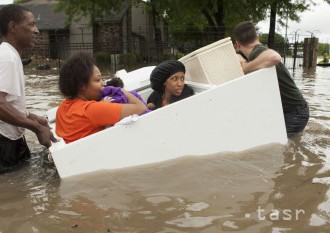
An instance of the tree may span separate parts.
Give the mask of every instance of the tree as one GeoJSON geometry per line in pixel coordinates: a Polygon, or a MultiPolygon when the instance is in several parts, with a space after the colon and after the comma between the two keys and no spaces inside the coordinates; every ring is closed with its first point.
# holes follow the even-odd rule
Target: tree
{"type": "MultiPolygon", "coordinates": [[[[256,23],[266,18],[267,12],[270,12],[270,22],[268,42],[268,46],[272,48],[274,44],[276,22],[283,26],[287,18],[295,21],[299,21],[299,13],[309,9],[314,0],[216,0],[128,0],[124,1],[118,0],[59,0],[57,9],[66,12],[69,22],[80,16],[90,15],[92,23],[96,21],[95,19],[101,19],[105,15],[112,15],[122,6],[123,2],[130,4],[144,3],[152,15],[154,32],[155,43],[161,54],[162,42],[161,25],[166,25],[172,39],[176,41],[191,41],[196,44],[199,41],[209,43],[214,41],[231,35],[234,27],[238,22],[249,20],[256,23]]],[[[329,3],[330,0],[323,0],[329,3]]]]}
{"type": "Polygon", "coordinates": [[[147,6],[147,7],[151,13],[152,17],[152,21],[154,33],[154,43],[155,41],[157,60],[159,60],[160,61],[163,55],[163,45],[161,29],[161,25],[163,21],[164,7],[163,2],[164,4],[164,1],[152,0],[148,0],[144,1],[147,6]]]}
{"type": "Polygon", "coordinates": [[[121,0],[69,0],[71,1],[63,0],[59,0],[55,8],[56,11],[61,11],[65,12],[67,17],[65,22],[69,23],[75,20],[79,20],[81,16],[90,17],[90,21],[91,25],[96,22],[96,19],[102,21],[105,16],[111,16],[115,14],[119,10],[120,10],[123,4],[130,4],[130,0],[123,1],[121,0]]]}
{"type": "Polygon", "coordinates": [[[234,27],[239,22],[245,20],[250,20],[257,22],[265,18],[266,14],[266,10],[260,8],[256,0],[238,0],[234,1],[230,0],[206,0],[202,1],[198,0],[162,0],[162,7],[158,8],[162,12],[160,15],[165,25],[168,25],[169,34],[172,42],[176,43],[177,45],[184,44],[192,47],[185,51],[188,52],[202,46],[231,35],[234,27]]]}
{"type": "Polygon", "coordinates": [[[234,1],[230,0],[133,0],[127,0],[123,1],[119,0],[59,0],[55,10],[65,12],[67,16],[66,22],[69,23],[82,17],[90,17],[90,25],[94,25],[99,22],[102,22],[104,16],[114,15],[121,7],[123,3],[130,4],[136,4],[141,3],[145,4],[152,17],[152,23],[154,35],[154,42],[156,49],[157,60],[161,60],[163,55],[163,38],[167,39],[167,35],[171,40],[172,46],[179,47],[185,44],[192,45],[184,52],[188,52],[202,46],[231,35],[234,26],[239,22],[243,20],[252,20],[256,22],[266,17],[266,11],[260,8],[257,3],[262,0],[238,0],[234,1]],[[165,31],[165,35],[161,34],[165,31]]]}
{"type": "MultiPolygon", "coordinates": [[[[274,36],[274,45],[273,49],[274,49],[283,56],[285,55],[285,51],[288,51],[288,44],[286,42],[284,37],[279,34],[275,33],[274,36]]],[[[267,44],[269,40],[269,34],[263,34],[259,36],[259,39],[262,44],[267,44]]]]}
{"type": "Polygon", "coordinates": [[[171,22],[169,25],[174,25],[183,27],[188,26],[195,28],[199,28],[207,31],[213,35],[213,40],[221,39],[231,34],[234,25],[243,20],[251,20],[256,22],[265,18],[265,12],[255,3],[259,1],[247,0],[238,0],[234,1],[230,0],[206,0],[202,1],[198,0],[168,0],[169,9],[167,10],[166,14],[171,22]]]}
{"type": "Polygon", "coordinates": [[[326,52],[329,56],[330,52],[330,44],[328,43],[319,43],[318,54],[319,56],[323,56],[326,52]]]}
{"type": "Polygon", "coordinates": [[[13,2],[14,4],[18,4],[25,3],[30,1],[32,0],[14,0],[13,2]]]}
{"type": "MultiPolygon", "coordinates": [[[[299,21],[299,13],[308,10],[311,6],[315,4],[312,0],[266,0],[265,2],[264,0],[265,7],[269,9],[270,13],[269,35],[268,40],[268,47],[270,48],[274,48],[274,42],[276,23],[277,21],[281,26],[285,26],[285,21],[288,19],[295,21],[299,21]],[[277,15],[278,16],[278,20],[276,20],[277,15]]],[[[330,0],[326,0],[326,1],[330,1],[330,0]]]]}

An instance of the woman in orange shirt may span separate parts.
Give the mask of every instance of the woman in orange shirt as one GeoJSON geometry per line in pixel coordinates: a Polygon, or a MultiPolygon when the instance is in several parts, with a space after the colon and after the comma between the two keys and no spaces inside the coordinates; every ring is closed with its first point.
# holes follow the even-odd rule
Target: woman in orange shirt
{"type": "Polygon", "coordinates": [[[56,134],[64,139],[65,143],[69,143],[102,130],[108,126],[112,126],[123,118],[133,114],[141,114],[147,110],[146,106],[136,97],[123,89],[122,90],[128,100],[127,104],[112,103],[104,101],[98,101],[102,90],[104,86],[100,71],[96,65],[91,55],[82,52],[73,56],[65,63],[60,72],[59,81],[59,88],[61,92],[66,98],[59,106],[56,115],[56,134]]]}

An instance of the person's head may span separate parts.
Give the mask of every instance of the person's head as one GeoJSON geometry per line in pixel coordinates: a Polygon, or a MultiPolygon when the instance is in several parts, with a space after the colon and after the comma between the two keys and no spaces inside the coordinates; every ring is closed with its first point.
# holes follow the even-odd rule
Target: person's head
{"type": "Polygon", "coordinates": [[[30,10],[20,5],[12,4],[3,6],[0,10],[0,33],[3,38],[3,40],[8,42],[12,44],[15,48],[20,50],[26,48],[33,47],[36,41],[36,38],[39,33],[38,29],[37,29],[34,17],[30,10]]]}
{"type": "Polygon", "coordinates": [[[236,25],[234,29],[234,36],[238,46],[241,45],[245,46],[250,44],[254,42],[258,39],[258,36],[255,27],[253,23],[249,21],[245,21],[236,25]]]}
{"type": "Polygon", "coordinates": [[[100,96],[100,93],[104,86],[100,71],[96,65],[94,60],[90,54],[84,52],[80,52],[70,57],[60,70],[59,81],[59,88],[62,94],[67,98],[72,99],[77,98],[81,98],[87,100],[98,100],[100,96]]]}
{"type": "Polygon", "coordinates": [[[181,95],[184,86],[185,72],[185,66],[180,61],[174,60],[168,60],[161,63],[155,67],[150,76],[150,80],[152,89],[162,94],[165,92],[166,93],[177,96],[181,95]]]}
{"type": "Polygon", "coordinates": [[[106,86],[120,87],[123,88],[124,86],[124,84],[121,78],[115,77],[113,78],[112,78],[106,82],[106,86]]]}

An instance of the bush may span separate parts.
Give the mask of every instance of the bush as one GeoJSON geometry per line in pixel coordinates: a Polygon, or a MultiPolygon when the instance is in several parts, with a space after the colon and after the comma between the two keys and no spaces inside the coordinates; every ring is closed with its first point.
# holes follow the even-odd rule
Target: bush
{"type": "Polygon", "coordinates": [[[170,53],[167,53],[163,55],[163,60],[176,60],[176,56],[174,54],[170,53]]]}
{"type": "Polygon", "coordinates": [[[98,65],[106,65],[110,64],[111,60],[111,54],[107,52],[96,52],[94,55],[94,57],[98,65]]]}
{"type": "Polygon", "coordinates": [[[181,52],[177,52],[176,55],[176,59],[179,59],[183,57],[184,55],[185,57],[185,54],[181,52]]]}
{"type": "Polygon", "coordinates": [[[141,56],[137,54],[129,53],[125,53],[127,54],[120,54],[119,57],[119,64],[126,65],[132,65],[142,62],[143,60],[141,56]]]}

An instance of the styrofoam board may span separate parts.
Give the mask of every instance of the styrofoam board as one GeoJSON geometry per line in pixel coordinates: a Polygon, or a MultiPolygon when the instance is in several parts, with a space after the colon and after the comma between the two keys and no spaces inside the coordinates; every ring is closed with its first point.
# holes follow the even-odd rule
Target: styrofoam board
{"type": "Polygon", "coordinates": [[[113,169],[134,166],[162,161],[186,155],[201,155],[212,154],[227,151],[239,151],[270,143],[279,143],[284,144],[287,140],[283,114],[275,67],[258,71],[226,83],[215,88],[183,100],[142,116],[138,121],[130,125],[112,127],[64,146],[57,150],[53,150],[53,158],[61,178],[104,169],[113,169]]]}

